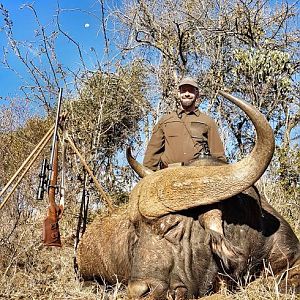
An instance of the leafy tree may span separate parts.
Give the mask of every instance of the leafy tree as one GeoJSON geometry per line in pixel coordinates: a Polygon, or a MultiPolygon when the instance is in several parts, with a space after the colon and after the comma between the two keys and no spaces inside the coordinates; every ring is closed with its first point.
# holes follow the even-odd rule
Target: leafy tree
{"type": "Polygon", "coordinates": [[[120,161],[120,158],[125,151],[126,146],[135,143],[142,143],[140,133],[140,123],[148,112],[149,105],[143,93],[146,86],[144,73],[142,64],[137,61],[129,65],[121,67],[114,73],[108,74],[100,71],[92,72],[89,77],[82,81],[79,98],[73,101],[66,102],[66,110],[70,113],[66,126],[76,142],[77,146],[84,154],[87,161],[88,161],[99,178],[106,185],[108,192],[127,190],[132,182],[132,173],[128,172],[128,168],[124,168],[124,163],[120,161]]]}

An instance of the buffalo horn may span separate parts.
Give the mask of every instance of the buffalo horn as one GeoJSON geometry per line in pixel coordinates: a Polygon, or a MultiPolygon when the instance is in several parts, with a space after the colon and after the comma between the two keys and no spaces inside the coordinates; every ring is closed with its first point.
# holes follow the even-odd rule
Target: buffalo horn
{"type": "Polygon", "coordinates": [[[176,212],[203,205],[215,203],[229,198],[245,190],[255,183],[262,175],[268,166],[273,154],[275,145],[272,129],[263,114],[258,111],[254,106],[231,95],[223,91],[219,91],[220,95],[226,98],[238,106],[248,115],[256,129],[256,142],[254,147],[250,154],[237,163],[217,166],[181,166],[163,169],[143,178],[135,187],[132,191],[129,202],[129,209],[133,218],[140,214],[149,219],[154,219],[172,212],[176,212]]]}
{"type": "Polygon", "coordinates": [[[149,169],[138,162],[133,158],[131,151],[131,147],[127,147],[126,152],[126,154],[127,160],[132,169],[142,178],[153,173],[155,173],[150,169],[149,169]]]}

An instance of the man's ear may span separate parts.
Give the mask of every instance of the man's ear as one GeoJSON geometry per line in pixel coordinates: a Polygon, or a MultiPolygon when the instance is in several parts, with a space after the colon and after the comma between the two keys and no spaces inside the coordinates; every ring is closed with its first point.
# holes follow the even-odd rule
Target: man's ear
{"type": "Polygon", "coordinates": [[[178,94],[177,94],[179,101],[181,99],[181,95],[180,90],[178,90],[178,94]]]}

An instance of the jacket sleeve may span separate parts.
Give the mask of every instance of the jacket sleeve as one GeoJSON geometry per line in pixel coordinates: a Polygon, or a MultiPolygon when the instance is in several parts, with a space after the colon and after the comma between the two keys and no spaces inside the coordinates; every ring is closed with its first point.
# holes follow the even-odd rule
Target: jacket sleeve
{"type": "Polygon", "coordinates": [[[218,132],[218,129],[216,124],[214,120],[211,120],[211,123],[209,127],[208,138],[208,143],[210,150],[212,156],[222,160],[226,162],[227,160],[225,154],[223,143],[218,132]]]}
{"type": "Polygon", "coordinates": [[[154,171],[158,170],[160,160],[165,148],[165,138],[163,130],[160,122],[158,122],[158,123],[154,128],[152,132],[152,135],[148,144],[145,154],[143,162],[143,165],[148,168],[154,171]]]}

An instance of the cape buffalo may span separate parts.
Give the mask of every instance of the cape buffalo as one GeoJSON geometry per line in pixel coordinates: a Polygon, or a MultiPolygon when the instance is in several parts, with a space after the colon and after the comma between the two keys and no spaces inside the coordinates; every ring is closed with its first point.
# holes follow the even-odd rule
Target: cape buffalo
{"type": "Polygon", "coordinates": [[[218,92],[223,96],[240,107],[248,115],[255,127],[257,135],[254,149],[247,157],[234,164],[215,163],[210,159],[196,161],[187,166],[178,166],[161,170],[154,173],[141,165],[128,154],[128,162],[142,178],[131,193],[128,205],[115,211],[112,215],[96,218],[86,231],[79,245],[77,256],[80,273],[85,279],[97,278],[114,284],[117,280],[128,284],[128,294],[132,299],[150,295],[155,298],[171,297],[177,299],[200,297],[217,288],[220,273],[226,273],[229,278],[242,280],[245,274],[259,275],[266,265],[272,268],[275,275],[289,270],[286,282],[300,291],[300,243],[288,224],[266,201],[257,191],[253,184],[262,176],[270,161],[274,151],[274,139],[271,127],[261,113],[251,105],[224,92],[218,92]],[[221,210],[224,229],[224,237],[216,235],[211,231],[204,229],[199,221],[203,213],[216,207],[221,210]],[[236,261],[226,261],[226,253],[222,252],[222,243],[228,242],[239,251],[236,261]]]}

